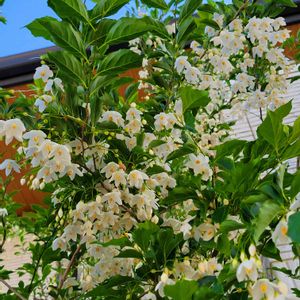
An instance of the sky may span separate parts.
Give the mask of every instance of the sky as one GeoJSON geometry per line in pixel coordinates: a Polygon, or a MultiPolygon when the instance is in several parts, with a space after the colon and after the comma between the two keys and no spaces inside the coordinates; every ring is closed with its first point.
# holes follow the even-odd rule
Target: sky
{"type": "MultiPolygon", "coordinates": [[[[7,20],[7,25],[0,24],[0,57],[2,57],[51,46],[51,42],[40,38],[33,37],[29,31],[24,26],[37,18],[45,16],[55,16],[54,12],[47,6],[47,0],[5,0],[5,4],[0,9],[7,20]]],[[[125,15],[127,9],[125,5],[113,18],[118,18],[125,15]]],[[[86,3],[90,9],[94,3],[90,0],[87,0],[86,3]]]]}

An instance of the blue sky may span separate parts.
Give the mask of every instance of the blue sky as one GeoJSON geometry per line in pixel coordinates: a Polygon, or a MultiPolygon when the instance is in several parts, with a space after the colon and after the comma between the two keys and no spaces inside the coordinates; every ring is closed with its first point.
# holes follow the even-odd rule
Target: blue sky
{"type": "MultiPolygon", "coordinates": [[[[55,16],[51,9],[47,7],[47,0],[6,0],[4,5],[1,9],[3,14],[7,20],[7,25],[0,24],[0,35],[1,39],[0,46],[0,57],[20,53],[45,47],[52,46],[50,42],[41,38],[33,37],[29,31],[24,26],[32,21],[36,18],[42,17],[47,15],[51,16],[55,16]]],[[[126,6],[113,17],[118,18],[125,14],[126,10],[126,6]]],[[[87,0],[86,2],[89,8],[93,4],[91,0],[87,0]]]]}

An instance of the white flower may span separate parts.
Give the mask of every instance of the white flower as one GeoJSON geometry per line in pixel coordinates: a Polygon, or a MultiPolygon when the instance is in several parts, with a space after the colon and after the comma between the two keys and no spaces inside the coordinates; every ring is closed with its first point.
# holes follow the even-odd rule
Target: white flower
{"type": "Polygon", "coordinates": [[[255,281],[257,280],[258,276],[257,266],[254,260],[252,259],[248,260],[246,260],[241,263],[238,268],[237,271],[236,275],[237,279],[239,282],[248,280],[255,281]]]}
{"type": "Polygon", "coordinates": [[[109,162],[106,166],[102,168],[101,173],[105,173],[105,176],[107,179],[111,177],[113,174],[114,173],[118,170],[119,170],[119,165],[113,162],[109,162]]]}
{"type": "Polygon", "coordinates": [[[144,295],[141,299],[142,300],[156,300],[157,299],[156,295],[150,292],[148,292],[148,293],[144,295]]]}
{"type": "Polygon", "coordinates": [[[112,192],[108,193],[102,196],[103,202],[107,202],[110,207],[113,207],[115,204],[122,205],[121,194],[119,190],[113,190],[112,192]]]}
{"type": "Polygon", "coordinates": [[[54,80],[50,79],[47,82],[45,86],[44,91],[47,92],[52,91],[53,85],[53,84],[61,90],[64,91],[64,86],[63,88],[62,80],[59,78],[55,78],[54,80]]]}
{"type": "Polygon", "coordinates": [[[141,131],[142,124],[141,123],[138,119],[134,119],[132,120],[124,127],[125,131],[127,131],[130,135],[138,133],[141,131]]]}
{"type": "Polygon", "coordinates": [[[12,171],[13,170],[18,173],[20,173],[20,169],[19,165],[14,161],[16,160],[6,159],[0,165],[0,170],[4,170],[5,168],[5,175],[8,176],[9,176],[12,171]]]}
{"type": "Polygon", "coordinates": [[[176,22],[173,23],[169,25],[166,25],[166,29],[169,35],[172,35],[176,33],[176,22]]]}
{"type": "Polygon", "coordinates": [[[73,277],[68,277],[64,282],[63,287],[61,288],[65,289],[69,289],[73,287],[74,286],[80,285],[79,284],[75,278],[73,277]]]}
{"type": "Polygon", "coordinates": [[[209,241],[210,240],[214,237],[215,233],[215,226],[209,223],[203,223],[198,226],[194,228],[194,237],[196,241],[199,241],[200,238],[205,241],[209,241]]]}
{"type": "Polygon", "coordinates": [[[63,238],[59,237],[60,238],[56,238],[53,242],[52,244],[52,248],[55,252],[57,249],[61,249],[62,251],[66,251],[67,245],[66,241],[63,238]]]}
{"type": "Polygon", "coordinates": [[[53,97],[49,95],[42,95],[40,98],[36,99],[35,103],[34,104],[38,109],[41,113],[46,109],[48,104],[53,101],[53,97]]]}
{"type": "Polygon", "coordinates": [[[67,146],[63,145],[56,144],[53,148],[49,155],[49,157],[53,157],[58,161],[65,162],[65,164],[70,164],[71,162],[71,158],[69,149],[67,146]]]}
{"type": "Polygon", "coordinates": [[[193,169],[195,175],[201,174],[203,180],[208,180],[212,175],[212,171],[208,163],[209,162],[209,158],[200,153],[196,156],[197,155],[191,154],[189,156],[189,160],[186,166],[192,169],[193,169]]]}
{"type": "Polygon", "coordinates": [[[8,212],[6,208],[0,208],[0,217],[4,217],[8,215],[8,212]]]}
{"type": "Polygon", "coordinates": [[[187,60],[187,56],[181,56],[177,58],[175,62],[175,69],[176,69],[178,73],[182,73],[185,69],[190,68],[191,68],[191,66],[189,62],[187,60]]]}
{"type": "Polygon", "coordinates": [[[112,122],[119,126],[124,127],[124,121],[121,114],[119,112],[113,111],[105,111],[99,121],[101,122],[105,121],[112,122]]]}
{"type": "Polygon", "coordinates": [[[75,140],[68,143],[68,145],[72,147],[73,148],[75,148],[75,154],[78,155],[82,153],[84,149],[88,148],[88,147],[87,143],[78,139],[75,139],[75,140]]]}
{"type": "Polygon", "coordinates": [[[43,131],[39,130],[31,130],[23,135],[23,138],[29,140],[28,145],[28,147],[31,147],[40,146],[42,142],[43,142],[46,137],[46,135],[43,131]]]}
{"type": "Polygon", "coordinates": [[[149,178],[145,173],[138,170],[134,170],[130,172],[128,176],[129,185],[132,187],[135,187],[139,189],[143,186],[144,180],[150,179],[149,178]]]}
{"type": "Polygon", "coordinates": [[[36,68],[36,71],[33,77],[34,80],[40,79],[40,78],[45,82],[47,82],[48,79],[53,76],[53,73],[50,68],[46,65],[39,66],[41,67],[36,68]]]}
{"type": "Polygon", "coordinates": [[[110,182],[114,181],[115,186],[118,187],[120,185],[121,185],[125,186],[127,182],[126,181],[126,174],[122,169],[120,170],[119,170],[113,173],[110,179],[110,182]]]}
{"type": "Polygon", "coordinates": [[[213,14],[213,20],[220,26],[218,27],[222,27],[224,22],[224,15],[216,13],[213,14]]]}
{"type": "Polygon", "coordinates": [[[64,233],[63,235],[67,241],[72,240],[75,242],[76,242],[77,238],[77,236],[80,232],[80,227],[78,225],[70,224],[71,225],[67,225],[64,229],[64,233]]]}
{"type": "Polygon", "coordinates": [[[273,242],[277,245],[290,244],[291,242],[291,240],[287,234],[288,232],[288,225],[286,221],[282,220],[277,224],[277,225],[273,233],[272,234],[272,238],[273,242]]]}
{"type": "Polygon", "coordinates": [[[274,286],[268,279],[259,279],[252,287],[252,292],[253,300],[262,300],[264,299],[269,300],[273,300],[275,295],[274,286]]]}
{"type": "Polygon", "coordinates": [[[201,74],[199,70],[195,67],[188,67],[185,72],[185,79],[186,79],[188,83],[193,84],[197,84],[199,81],[199,77],[201,74]]]}
{"type": "Polygon", "coordinates": [[[57,180],[58,177],[57,176],[50,166],[46,165],[45,164],[38,172],[36,178],[37,180],[42,179],[47,183],[51,182],[55,180],[57,180]]]}
{"type": "Polygon", "coordinates": [[[71,164],[71,165],[66,166],[63,171],[60,175],[61,177],[65,175],[68,175],[71,180],[74,180],[75,176],[77,175],[81,177],[83,176],[83,172],[79,169],[79,165],[75,164],[71,164]]]}
{"type": "Polygon", "coordinates": [[[5,122],[3,126],[2,133],[3,134],[5,135],[5,144],[8,145],[13,139],[14,138],[19,141],[22,142],[23,140],[22,135],[23,137],[23,133],[26,129],[23,123],[20,119],[12,119],[5,121],[5,122]]]}
{"type": "Polygon", "coordinates": [[[135,120],[141,121],[141,115],[144,114],[140,111],[133,107],[132,107],[127,111],[126,116],[126,120],[130,121],[135,120]]]}
{"type": "Polygon", "coordinates": [[[125,143],[127,147],[130,151],[137,145],[137,140],[135,136],[131,137],[125,137],[125,143]]]}
{"type": "Polygon", "coordinates": [[[34,104],[38,109],[41,114],[46,108],[47,107],[45,101],[41,100],[43,99],[38,98],[38,100],[37,98],[34,104]]]}
{"type": "Polygon", "coordinates": [[[164,272],[161,276],[160,280],[156,286],[155,289],[155,291],[159,291],[158,292],[161,297],[163,297],[165,296],[164,291],[164,287],[167,285],[171,285],[175,284],[174,280],[170,279],[169,278],[167,274],[165,273],[164,272]]]}

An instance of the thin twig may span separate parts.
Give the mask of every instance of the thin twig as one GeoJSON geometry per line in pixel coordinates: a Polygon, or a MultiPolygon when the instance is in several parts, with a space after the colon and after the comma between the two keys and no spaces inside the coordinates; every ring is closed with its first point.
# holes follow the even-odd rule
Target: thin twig
{"type": "Polygon", "coordinates": [[[76,256],[79,252],[81,248],[81,245],[78,245],[78,246],[73,254],[71,259],[67,267],[67,268],[64,273],[62,279],[61,277],[60,283],[58,289],[59,291],[62,288],[65,281],[67,277],[69,272],[75,261],[76,257],[76,256]]]}
{"type": "Polygon", "coordinates": [[[25,298],[17,291],[16,290],[16,289],[9,285],[5,280],[1,279],[0,280],[1,284],[2,283],[10,290],[20,299],[22,300],[26,300],[26,298],[25,298]]]}

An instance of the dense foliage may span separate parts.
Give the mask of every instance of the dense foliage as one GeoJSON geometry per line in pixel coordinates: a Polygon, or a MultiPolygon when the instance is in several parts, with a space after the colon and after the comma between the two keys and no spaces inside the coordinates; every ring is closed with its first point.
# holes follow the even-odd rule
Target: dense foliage
{"type": "MultiPolygon", "coordinates": [[[[30,170],[21,181],[32,188],[47,192],[43,206],[33,205],[33,211],[16,220],[10,194],[5,197],[2,210],[3,229],[31,240],[27,250],[31,252],[32,262],[23,265],[18,272],[31,276],[29,280],[20,281],[3,299],[283,299],[295,299],[300,290],[292,290],[275,278],[269,278],[262,264],[263,257],[280,260],[280,244],[291,244],[295,257],[299,257],[300,189],[300,172],[288,172],[288,160],[300,156],[300,118],[291,126],[282,122],[292,109],[292,102],[285,98],[290,82],[289,76],[294,64],[285,56],[282,44],[290,39],[283,18],[277,16],[288,6],[294,6],[292,1],[235,1],[229,5],[213,1],[203,4],[198,0],[177,1],[143,0],[136,16],[133,12],[118,20],[111,19],[129,0],[97,0],[93,9],[88,10],[82,0],[48,0],[48,4],[60,18],[42,17],[26,26],[33,34],[54,42],[61,50],[44,55],[42,66],[36,69],[31,97],[20,94],[11,106],[7,101],[11,93],[1,90],[0,134],[7,146],[13,144],[17,151],[14,157],[3,160],[0,169],[5,170],[7,183],[13,179],[13,174],[30,165],[30,170]],[[256,111],[262,121],[257,131],[257,139],[251,142],[233,138],[232,125],[249,111],[256,111]],[[136,82],[125,71],[139,67],[139,78],[136,82]],[[5,226],[6,218],[11,226],[5,226]],[[120,93],[125,84],[126,90],[120,93]]],[[[292,278],[299,278],[299,270],[279,269],[292,278]]],[[[9,273],[2,268],[0,275],[1,281],[9,279],[9,273]]]]}

